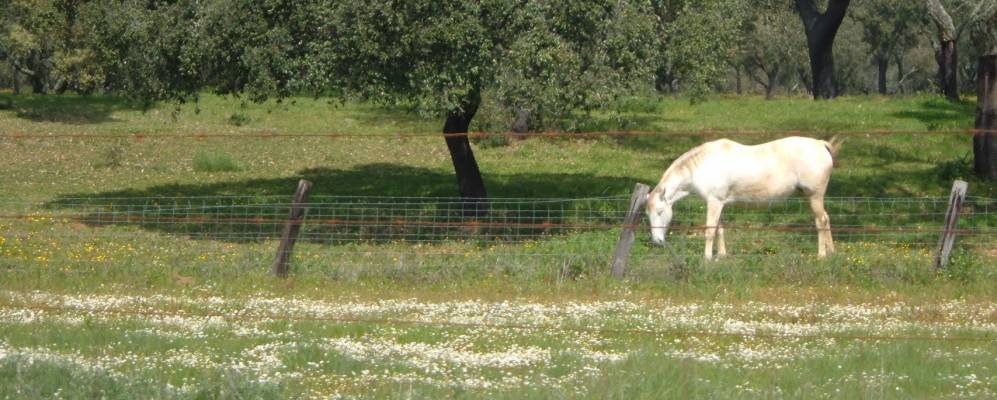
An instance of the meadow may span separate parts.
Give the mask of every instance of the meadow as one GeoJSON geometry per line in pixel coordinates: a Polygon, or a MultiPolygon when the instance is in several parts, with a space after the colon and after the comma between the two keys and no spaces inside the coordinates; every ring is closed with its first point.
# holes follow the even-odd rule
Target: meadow
{"type": "MultiPolygon", "coordinates": [[[[330,397],[671,398],[873,397],[877,398],[997,397],[997,284],[997,240],[987,234],[960,237],[950,268],[936,272],[930,265],[937,232],[916,229],[938,227],[953,178],[969,181],[972,213],[960,227],[985,233],[997,226],[997,186],[971,175],[972,103],[949,103],[931,96],[842,98],[819,102],[803,99],[716,98],[694,105],[681,98],[639,97],[622,101],[616,111],[580,116],[576,130],[674,131],[670,135],[475,139],[475,152],[492,198],[545,200],[494,205],[493,219],[527,206],[556,221],[577,224],[563,229],[490,231],[305,227],[287,281],[269,276],[279,225],[230,226],[100,219],[102,209],[127,210],[127,215],[177,218],[176,209],[225,209],[224,217],[282,215],[299,178],[314,182],[312,217],[339,217],[349,196],[438,199],[455,196],[455,182],[438,121],[405,108],[301,98],[258,104],[204,94],[196,104],[141,106],[113,97],[0,95],[0,327],[0,397],[9,398],[326,398],[330,397]],[[839,232],[838,253],[823,261],[813,255],[816,243],[811,232],[728,231],[731,258],[705,264],[697,232],[675,230],[668,250],[652,247],[642,227],[625,281],[609,279],[607,257],[615,244],[620,216],[635,181],[653,185],[672,159],[697,144],[720,136],[755,144],[796,131],[817,137],[846,136],[829,190],[832,226],[914,230],[879,234],[839,232]],[[361,134],[355,137],[307,136],[328,133],[361,134]]],[[[732,222],[806,225],[813,221],[799,202],[731,210],[732,222]]],[[[692,199],[682,207],[677,225],[701,224],[703,206],[692,199]]],[[[410,216],[447,214],[438,201],[409,202],[410,216]]],[[[398,217],[391,202],[376,206],[379,224],[398,217]]],[[[475,130],[493,130],[494,117],[483,116],[475,130]]]]}

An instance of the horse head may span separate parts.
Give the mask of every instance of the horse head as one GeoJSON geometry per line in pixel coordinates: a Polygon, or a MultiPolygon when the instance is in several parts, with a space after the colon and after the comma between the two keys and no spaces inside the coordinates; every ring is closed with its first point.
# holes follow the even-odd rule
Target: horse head
{"type": "Polygon", "coordinates": [[[667,228],[672,218],[672,201],[666,198],[663,192],[653,191],[647,195],[645,210],[649,218],[651,229],[651,238],[654,243],[663,246],[665,243],[667,228]]]}

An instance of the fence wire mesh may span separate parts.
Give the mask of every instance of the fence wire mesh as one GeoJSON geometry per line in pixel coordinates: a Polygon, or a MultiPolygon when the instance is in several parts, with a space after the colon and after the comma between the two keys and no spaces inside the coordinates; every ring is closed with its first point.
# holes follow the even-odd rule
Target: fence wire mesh
{"type": "MultiPolygon", "coordinates": [[[[466,201],[459,198],[312,196],[292,260],[293,268],[353,276],[366,273],[415,274],[433,270],[445,275],[448,269],[482,266],[503,271],[543,268],[569,273],[607,268],[630,201],[624,196],[564,199],[489,198],[487,213],[473,217],[465,216],[466,201]]],[[[178,264],[198,264],[203,269],[227,267],[264,268],[272,258],[290,211],[292,196],[164,197],[64,198],[45,203],[5,202],[0,220],[0,260],[12,267],[25,264],[85,264],[85,271],[141,260],[178,264]]],[[[948,198],[884,198],[828,197],[825,201],[840,262],[847,265],[910,263],[930,267],[948,204],[948,198]]],[[[724,262],[739,264],[764,263],[775,267],[815,261],[817,238],[808,200],[794,198],[761,203],[727,205],[722,218],[729,253],[724,262]]],[[[664,248],[650,243],[646,218],[641,218],[630,262],[632,270],[646,275],[702,262],[705,204],[696,198],[677,203],[664,248]]],[[[957,251],[993,260],[997,255],[997,199],[968,197],[960,210],[957,251]]]]}

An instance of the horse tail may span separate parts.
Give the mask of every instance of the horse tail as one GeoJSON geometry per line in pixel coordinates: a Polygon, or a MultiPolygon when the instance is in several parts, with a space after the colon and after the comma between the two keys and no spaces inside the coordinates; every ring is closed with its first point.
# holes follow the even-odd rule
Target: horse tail
{"type": "Polygon", "coordinates": [[[835,165],[836,163],[837,154],[840,149],[841,145],[845,139],[835,134],[830,140],[824,142],[825,147],[830,154],[832,158],[832,165],[835,165]]]}

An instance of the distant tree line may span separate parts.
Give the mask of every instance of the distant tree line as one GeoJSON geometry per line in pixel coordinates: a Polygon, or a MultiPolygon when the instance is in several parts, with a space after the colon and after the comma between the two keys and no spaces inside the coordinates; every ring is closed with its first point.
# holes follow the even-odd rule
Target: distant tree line
{"type": "MultiPolygon", "coordinates": [[[[997,52],[997,2],[990,0],[578,0],[552,2],[529,0],[211,0],[6,0],[0,3],[0,85],[16,92],[116,93],[147,101],[189,101],[205,90],[239,95],[253,101],[308,94],[412,105],[423,113],[440,117],[444,133],[466,132],[482,104],[489,103],[518,130],[547,129],[578,113],[611,107],[621,96],[652,91],[685,93],[695,101],[712,92],[809,95],[821,99],[842,94],[940,92],[957,101],[959,94],[975,91],[980,99],[977,128],[994,128],[992,88],[984,88],[977,77],[993,74],[997,52]]],[[[485,186],[466,137],[447,135],[447,140],[462,197],[486,198],[485,186]]],[[[978,145],[978,170],[997,179],[997,135],[985,136],[978,145]]]]}
{"type": "MultiPolygon", "coordinates": [[[[309,37],[311,24],[329,24],[321,19],[348,2],[236,1],[156,1],[6,0],[0,7],[0,86],[13,90],[40,93],[73,91],[82,94],[125,91],[165,97],[214,83],[213,89],[227,91],[248,89],[256,98],[309,89],[291,84],[307,77],[292,75],[305,69],[278,71],[270,63],[293,60],[288,52],[318,51],[334,37],[309,37]],[[243,66],[238,71],[213,65],[232,62],[243,66]],[[307,9],[323,9],[318,15],[307,15],[307,9]],[[191,80],[189,87],[169,80],[191,80]],[[319,40],[300,46],[294,40],[319,40]],[[145,74],[141,82],[129,81],[145,74]]],[[[636,82],[661,91],[699,96],[711,92],[775,94],[810,94],[814,91],[801,12],[809,4],[825,8],[837,1],[759,0],[651,0],[630,2],[635,13],[627,29],[647,29],[648,38],[636,46],[647,46],[648,57],[640,60],[653,75],[650,82],[636,82]]],[[[971,32],[975,21],[985,19],[988,0],[854,0],[844,9],[845,15],[833,44],[835,67],[832,95],[945,91],[947,81],[958,82],[954,94],[975,92],[979,52],[971,32]],[[938,68],[939,59],[948,59],[949,71],[938,68]]],[[[598,17],[599,1],[564,2],[564,8],[598,17]]],[[[403,23],[416,25],[421,21],[381,20],[374,14],[365,29],[372,31],[403,23]]],[[[528,14],[530,1],[485,1],[475,8],[506,3],[520,14],[528,14]]],[[[503,28],[511,34],[518,28],[525,34],[536,27],[524,19],[503,28]]],[[[356,9],[378,7],[354,4],[356,9]]],[[[471,11],[453,9],[452,14],[471,11]]]]}

